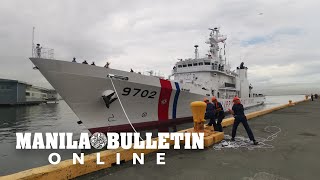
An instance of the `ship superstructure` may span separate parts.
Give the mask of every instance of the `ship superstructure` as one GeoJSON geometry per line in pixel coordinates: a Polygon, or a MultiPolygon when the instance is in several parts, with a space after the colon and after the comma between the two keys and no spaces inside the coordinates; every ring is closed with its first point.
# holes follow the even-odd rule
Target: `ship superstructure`
{"type": "Polygon", "coordinates": [[[210,29],[211,32],[208,41],[205,43],[209,44],[210,49],[204,58],[199,58],[198,45],[195,45],[195,57],[183,60],[182,59],[174,65],[173,72],[174,80],[184,85],[184,89],[188,91],[191,89],[202,89],[201,93],[203,93],[208,96],[215,96],[222,99],[230,99],[236,96],[243,98],[247,98],[251,97],[258,96],[251,91],[253,87],[249,83],[247,77],[247,67],[245,67],[243,62],[235,71],[231,71],[231,67],[227,63],[225,49],[225,42],[227,37],[220,34],[219,28],[210,29]],[[224,47],[223,48],[218,45],[223,43],[224,47]]]}

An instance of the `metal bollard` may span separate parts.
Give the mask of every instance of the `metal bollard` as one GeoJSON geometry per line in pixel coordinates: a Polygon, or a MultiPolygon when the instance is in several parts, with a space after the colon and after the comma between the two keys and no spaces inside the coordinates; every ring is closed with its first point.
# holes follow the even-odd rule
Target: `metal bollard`
{"type": "Polygon", "coordinates": [[[204,124],[205,120],[204,119],[206,108],[206,103],[201,101],[195,101],[190,104],[193,116],[194,126],[194,131],[197,132],[204,132],[204,124]]]}

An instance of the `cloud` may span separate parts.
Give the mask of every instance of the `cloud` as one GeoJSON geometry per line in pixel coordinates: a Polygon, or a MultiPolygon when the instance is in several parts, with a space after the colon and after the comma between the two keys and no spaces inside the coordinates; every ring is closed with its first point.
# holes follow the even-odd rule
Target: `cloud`
{"type": "Polygon", "coordinates": [[[286,36],[296,36],[302,33],[302,30],[298,28],[285,28],[283,29],[279,29],[274,32],[271,33],[263,36],[259,36],[253,37],[249,39],[243,40],[241,43],[241,45],[245,47],[248,46],[253,45],[266,43],[270,42],[275,41],[280,37],[280,38],[285,35],[286,36]]]}

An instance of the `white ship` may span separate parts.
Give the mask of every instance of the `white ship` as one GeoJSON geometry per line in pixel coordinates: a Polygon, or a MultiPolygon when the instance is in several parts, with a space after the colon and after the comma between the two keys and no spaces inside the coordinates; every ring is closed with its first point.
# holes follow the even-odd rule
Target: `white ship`
{"type": "Polygon", "coordinates": [[[211,29],[209,40],[206,42],[211,47],[206,57],[200,58],[198,54],[198,45],[195,46],[195,58],[182,60],[182,59],[177,62],[173,69],[171,78],[165,79],[157,76],[147,75],[108,68],[89,65],[46,58],[38,52],[37,57],[29,58],[37,68],[62,97],[78,117],[80,121],[91,133],[98,132],[124,132],[136,130],[141,131],[152,129],[166,130],[168,127],[188,122],[192,122],[192,116],[190,108],[190,103],[194,101],[201,101],[206,97],[216,96],[223,106],[225,110],[232,107],[232,101],[233,97],[237,96],[241,98],[242,103],[246,108],[263,104],[265,100],[264,95],[252,93],[252,88],[247,79],[247,69],[243,63],[235,70],[231,72],[230,65],[226,63],[225,53],[222,54],[222,49],[218,44],[224,44],[227,37],[220,35],[218,28],[211,29]]]}

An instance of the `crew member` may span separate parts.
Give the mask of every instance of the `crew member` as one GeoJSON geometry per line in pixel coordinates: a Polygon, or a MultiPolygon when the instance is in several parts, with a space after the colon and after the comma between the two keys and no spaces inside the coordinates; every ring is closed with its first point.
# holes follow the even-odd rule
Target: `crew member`
{"type": "Polygon", "coordinates": [[[42,47],[40,47],[40,44],[37,44],[36,48],[37,58],[40,58],[41,56],[41,51],[42,47]]]}
{"type": "Polygon", "coordinates": [[[311,100],[314,101],[314,96],[315,95],[311,94],[311,100]]]}
{"type": "Polygon", "coordinates": [[[212,103],[214,104],[215,110],[215,117],[217,117],[217,131],[223,132],[223,129],[221,124],[225,116],[224,113],[223,107],[221,103],[219,102],[218,101],[216,97],[214,95],[212,98],[212,103]]]}
{"type": "Polygon", "coordinates": [[[110,63],[108,61],[104,67],[106,68],[109,68],[110,63]]]}
{"type": "Polygon", "coordinates": [[[206,97],[204,100],[204,102],[207,104],[205,116],[205,119],[209,119],[210,120],[208,124],[208,126],[213,126],[215,131],[217,128],[217,126],[215,120],[215,112],[214,105],[211,103],[209,101],[206,97]]]}
{"type": "Polygon", "coordinates": [[[229,111],[234,117],[235,118],[232,130],[232,137],[231,141],[234,141],[235,139],[237,129],[239,124],[242,123],[248,135],[250,140],[254,142],[252,143],[255,145],[259,144],[258,143],[255,139],[251,129],[248,124],[247,119],[244,113],[244,108],[240,101],[241,100],[237,97],[236,96],[233,100],[234,106],[233,104],[232,111],[230,108],[229,111]]]}

